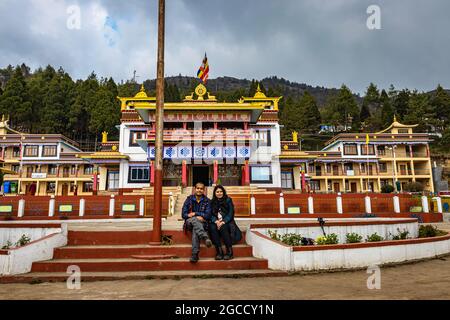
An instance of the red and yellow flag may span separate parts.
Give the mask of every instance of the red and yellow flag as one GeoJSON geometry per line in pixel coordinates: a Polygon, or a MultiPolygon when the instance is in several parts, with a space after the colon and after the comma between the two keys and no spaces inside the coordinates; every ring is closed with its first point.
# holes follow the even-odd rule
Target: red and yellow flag
{"type": "Polygon", "coordinates": [[[203,60],[202,64],[197,73],[197,77],[204,83],[206,83],[207,80],[209,75],[209,66],[206,53],[205,52],[205,56],[203,60]]]}

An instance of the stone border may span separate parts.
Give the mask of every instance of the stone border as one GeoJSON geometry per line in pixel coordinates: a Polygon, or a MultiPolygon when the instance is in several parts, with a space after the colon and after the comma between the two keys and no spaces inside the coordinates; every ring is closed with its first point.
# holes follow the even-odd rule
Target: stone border
{"type": "MultiPolygon", "coordinates": [[[[380,265],[405,262],[431,258],[450,253],[450,234],[436,237],[399,240],[393,240],[365,243],[344,244],[330,245],[299,246],[293,247],[272,239],[261,230],[257,229],[293,228],[292,225],[261,224],[256,226],[252,225],[246,235],[247,243],[253,247],[253,253],[255,257],[267,259],[269,263],[269,268],[276,270],[289,271],[309,271],[341,269],[341,270],[367,267],[375,265],[380,265]]],[[[369,225],[398,224],[401,220],[393,221],[375,221],[362,223],[358,225],[369,225]]],[[[318,224],[295,224],[301,228],[309,225],[313,228],[317,228],[318,224]]],[[[351,221],[340,224],[340,226],[352,226],[357,224],[351,221]]],[[[403,221],[403,223],[413,223],[417,225],[417,221],[403,221]]]]}

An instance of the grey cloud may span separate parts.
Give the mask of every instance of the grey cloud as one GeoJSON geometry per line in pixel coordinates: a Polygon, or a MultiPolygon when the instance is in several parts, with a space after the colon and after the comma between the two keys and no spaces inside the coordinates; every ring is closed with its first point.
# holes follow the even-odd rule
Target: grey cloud
{"type": "MultiPolygon", "coordinates": [[[[338,87],[344,82],[354,91],[362,93],[371,81],[385,89],[392,83],[399,88],[407,87],[422,90],[433,90],[438,83],[450,88],[450,62],[448,58],[450,43],[450,21],[447,16],[450,9],[450,2],[443,0],[422,1],[417,0],[252,0],[166,0],[167,12],[166,47],[166,75],[194,75],[206,50],[211,64],[211,77],[232,76],[243,78],[259,78],[275,75],[291,80],[321,86],[338,87]],[[366,8],[372,4],[378,4],[382,11],[382,30],[371,31],[366,28],[366,8]]],[[[142,79],[155,77],[156,47],[157,1],[71,0],[0,0],[0,66],[25,62],[33,67],[49,64],[63,67],[75,78],[85,78],[93,69],[101,76],[113,76],[117,81],[130,78],[134,69],[142,79]],[[114,45],[110,46],[104,30],[96,28],[89,21],[94,3],[118,24],[119,33],[114,35],[114,45]],[[82,30],[72,31],[65,28],[66,15],[65,8],[72,4],[79,4],[82,10],[82,30]]]]}

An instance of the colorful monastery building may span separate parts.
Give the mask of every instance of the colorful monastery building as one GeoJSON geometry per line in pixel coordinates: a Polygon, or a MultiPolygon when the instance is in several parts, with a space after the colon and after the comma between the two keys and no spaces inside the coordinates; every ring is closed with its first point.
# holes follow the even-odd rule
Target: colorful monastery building
{"type": "MultiPolygon", "coordinates": [[[[297,132],[293,132],[293,141],[280,141],[280,128],[278,114],[278,102],[283,97],[268,97],[258,88],[254,97],[243,97],[236,102],[220,102],[201,84],[180,103],[164,103],[164,169],[163,186],[168,187],[193,186],[197,181],[210,185],[218,183],[228,186],[245,186],[292,190],[296,192],[330,193],[335,192],[380,192],[383,185],[388,184],[402,190],[407,183],[416,181],[421,183],[427,191],[434,191],[433,187],[428,134],[412,132],[415,126],[401,124],[395,120],[389,128],[377,133],[347,133],[339,134],[329,141],[322,151],[300,151],[297,132]]],[[[121,105],[120,141],[108,141],[107,132],[103,133],[101,152],[81,152],[77,143],[61,135],[26,134],[11,130],[4,119],[0,124],[0,153],[5,174],[3,190],[5,194],[71,195],[75,194],[124,193],[151,187],[154,179],[155,129],[156,97],[148,97],[143,87],[134,97],[119,97],[121,105]]]]}

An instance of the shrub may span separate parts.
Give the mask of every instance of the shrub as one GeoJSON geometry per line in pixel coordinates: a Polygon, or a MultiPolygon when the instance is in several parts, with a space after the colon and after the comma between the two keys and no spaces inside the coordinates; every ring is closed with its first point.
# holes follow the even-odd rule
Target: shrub
{"type": "Polygon", "coordinates": [[[386,184],[381,187],[381,193],[391,193],[395,191],[395,190],[394,186],[386,184]]]}
{"type": "Polygon", "coordinates": [[[346,236],[346,243],[359,243],[361,242],[363,237],[360,235],[356,233],[347,233],[346,236]]]}
{"type": "Polygon", "coordinates": [[[338,237],[336,234],[332,233],[325,236],[319,237],[316,240],[316,244],[319,245],[323,245],[338,244],[339,242],[338,237]]]}
{"type": "Polygon", "coordinates": [[[403,189],[403,190],[409,192],[422,192],[424,189],[424,187],[422,183],[418,182],[410,182],[406,184],[405,185],[403,189]]]}
{"type": "Polygon", "coordinates": [[[405,230],[401,231],[399,230],[401,229],[397,228],[398,234],[392,237],[392,240],[401,240],[408,239],[409,231],[405,230]]]}
{"type": "Polygon", "coordinates": [[[15,246],[18,247],[23,246],[27,244],[31,241],[31,238],[26,236],[27,235],[23,234],[20,239],[16,242],[15,246]]]}
{"type": "Polygon", "coordinates": [[[290,233],[282,235],[279,235],[277,230],[273,231],[272,230],[268,230],[269,235],[273,240],[280,241],[287,245],[292,246],[301,246],[302,244],[302,237],[300,234],[290,233]]]}
{"type": "Polygon", "coordinates": [[[384,237],[382,237],[375,232],[371,235],[367,236],[366,241],[367,242],[377,242],[385,240],[382,238],[384,237]]]}
{"type": "Polygon", "coordinates": [[[0,249],[5,250],[6,250],[10,249],[13,245],[13,244],[12,242],[8,240],[6,244],[7,245],[5,245],[0,249]]]}
{"type": "Polygon", "coordinates": [[[437,227],[430,225],[420,225],[419,228],[419,238],[433,237],[445,235],[446,233],[443,231],[437,229],[437,227]]]}

